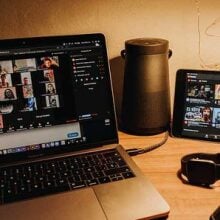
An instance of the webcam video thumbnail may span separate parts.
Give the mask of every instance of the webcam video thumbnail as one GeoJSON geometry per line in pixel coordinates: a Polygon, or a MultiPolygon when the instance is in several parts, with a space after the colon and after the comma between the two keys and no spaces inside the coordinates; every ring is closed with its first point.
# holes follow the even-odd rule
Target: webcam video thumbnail
{"type": "Polygon", "coordinates": [[[190,84],[188,87],[187,92],[187,96],[189,97],[187,101],[191,102],[192,103],[197,103],[206,104],[211,102],[214,98],[214,92],[212,86],[213,85],[208,84],[202,85],[204,84],[190,84]]]}
{"type": "Polygon", "coordinates": [[[197,106],[193,107],[187,107],[186,110],[185,116],[184,118],[185,122],[189,125],[198,125],[202,124],[202,125],[206,124],[210,124],[212,121],[212,116],[213,108],[206,106],[197,106]]]}

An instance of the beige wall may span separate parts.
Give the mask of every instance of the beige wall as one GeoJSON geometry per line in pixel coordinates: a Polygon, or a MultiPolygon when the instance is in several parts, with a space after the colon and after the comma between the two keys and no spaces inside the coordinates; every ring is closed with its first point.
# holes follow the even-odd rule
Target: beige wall
{"type": "MultiPolygon", "coordinates": [[[[97,32],[101,32],[105,34],[107,39],[109,55],[111,65],[117,105],[120,105],[123,74],[123,61],[115,58],[120,55],[121,48],[123,49],[125,40],[139,37],[158,37],[168,39],[170,43],[170,47],[173,51],[173,56],[170,60],[170,74],[171,96],[173,100],[175,73],[178,68],[201,68],[199,60],[198,51],[197,8],[196,3],[200,2],[201,17],[201,54],[206,63],[218,62],[220,53],[220,37],[205,36],[204,30],[220,15],[220,0],[117,0],[77,0],[0,0],[0,38],[6,38],[25,37],[49,35],[59,35],[83,33],[97,32]]],[[[217,20],[216,24],[213,24],[209,30],[210,33],[220,36],[220,20],[217,20]]]]}

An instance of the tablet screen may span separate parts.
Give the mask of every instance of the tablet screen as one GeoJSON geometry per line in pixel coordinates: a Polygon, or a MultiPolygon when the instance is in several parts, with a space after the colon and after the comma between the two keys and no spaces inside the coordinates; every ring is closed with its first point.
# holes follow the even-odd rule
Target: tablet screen
{"type": "Polygon", "coordinates": [[[174,109],[173,120],[173,132],[174,136],[186,137],[219,141],[220,141],[220,71],[189,70],[179,70],[177,73],[175,93],[174,109]]]}

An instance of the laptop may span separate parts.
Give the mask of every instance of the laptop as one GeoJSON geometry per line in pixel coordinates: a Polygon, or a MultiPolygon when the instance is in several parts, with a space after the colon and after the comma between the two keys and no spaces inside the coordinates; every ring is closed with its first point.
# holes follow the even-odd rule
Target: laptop
{"type": "Polygon", "coordinates": [[[110,219],[149,219],[167,216],[169,212],[169,206],[138,168],[123,148],[118,143],[118,138],[110,74],[109,70],[105,39],[104,34],[87,34],[83,35],[43,37],[0,40],[0,179],[0,212],[1,220],[50,219],[78,219],[110,219]]]}

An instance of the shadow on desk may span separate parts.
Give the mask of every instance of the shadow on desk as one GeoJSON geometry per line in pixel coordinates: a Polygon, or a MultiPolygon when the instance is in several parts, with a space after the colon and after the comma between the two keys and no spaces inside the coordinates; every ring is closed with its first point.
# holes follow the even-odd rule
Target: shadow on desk
{"type": "Polygon", "coordinates": [[[169,217],[168,216],[166,217],[154,219],[157,220],[165,220],[169,217]]]}

